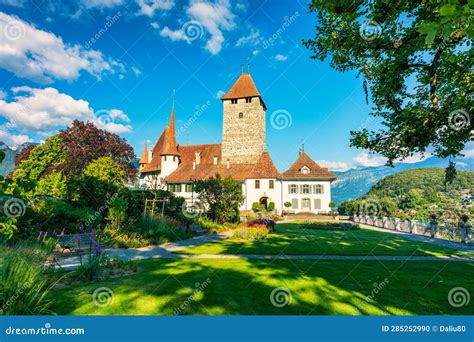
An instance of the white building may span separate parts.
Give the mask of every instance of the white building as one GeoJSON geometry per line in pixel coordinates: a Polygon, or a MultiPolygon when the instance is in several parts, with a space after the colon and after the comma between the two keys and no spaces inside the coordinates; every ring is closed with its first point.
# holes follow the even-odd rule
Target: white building
{"type": "Polygon", "coordinates": [[[240,209],[251,210],[254,202],[268,207],[272,201],[276,211],[280,214],[284,209],[294,213],[303,212],[328,212],[331,199],[331,182],[337,178],[326,168],[322,168],[304,152],[300,152],[299,156],[289,169],[282,173],[278,171],[265,147],[265,118],[266,106],[253,81],[250,74],[242,74],[227,93],[222,97],[224,112],[223,140],[225,147],[221,144],[177,145],[175,133],[175,116],[173,108],[171,115],[170,125],[164,129],[153,149],[150,153],[145,145],[140,163],[140,185],[144,187],[167,189],[184,198],[189,202],[194,201],[196,197],[192,185],[194,181],[207,179],[218,174],[224,178],[228,176],[243,183],[242,189],[245,200],[240,209]],[[289,208],[285,207],[286,202],[292,203],[289,208]]]}

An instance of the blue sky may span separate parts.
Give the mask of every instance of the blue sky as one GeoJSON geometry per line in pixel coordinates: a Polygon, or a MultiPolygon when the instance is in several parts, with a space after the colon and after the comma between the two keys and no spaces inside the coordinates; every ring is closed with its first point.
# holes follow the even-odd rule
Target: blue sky
{"type": "Polygon", "coordinates": [[[61,3],[56,1],[0,0],[0,29],[4,32],[0,37],[0,140],[12,145],[28,141],[40,141],[63,128],[74,119],[89,120],[124,137],[140,156],[144,142],[154,143],[169,119],[174,89],[179,144],[221,142],[222,120],[222,105],[218,96],[229,88],[241,72],[241,65],[250,63],[250,72],[267,105],[267,144],[272,157],[280,170],[284,170],[294,161],[303,142],[307,153],[322,164],[336,170],[356,166],[383,165],[384,159],[349,147],[349,131],[364,127],[372,129],[379,127],[377,121],[369,116],[370,106],[366,104],[361,79],[351,72],[341,73],[331,69],[327,63],[310,59],[311,53],[301,45],[301,40],[315,35],[315,18],[307,14],[306,1],[185,0],[126,1],[120,0],[89,0],[61,3]]]}

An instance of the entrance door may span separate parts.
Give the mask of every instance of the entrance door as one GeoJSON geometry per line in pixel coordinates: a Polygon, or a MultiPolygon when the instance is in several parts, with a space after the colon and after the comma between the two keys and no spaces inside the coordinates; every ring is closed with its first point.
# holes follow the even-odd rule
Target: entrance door
{"type": "Polygon", "coordinates": [[[268,208],[268,197],[262,197],[259,202],[260,204],[264,206],[265,210],[269,209],[268,208]]]}
{"type": "Polygon", "coordinates": [[[304,211],[311,211],[311,203],[310,199],[302,199],[302,208],[300,208],[304,211]]]}

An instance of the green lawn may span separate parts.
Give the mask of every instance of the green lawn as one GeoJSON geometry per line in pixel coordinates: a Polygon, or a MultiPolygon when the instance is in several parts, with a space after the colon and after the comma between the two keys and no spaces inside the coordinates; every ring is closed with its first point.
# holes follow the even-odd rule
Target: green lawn
{"type": "Polygon", "coordinates": [[[53,309],[57,314],[95,315],[171,315],[181,306],[181,314],[208,315],[252,315],[256,314],[271,315],[358,315],[362,314],[379,315],[391,314],[400,315],[467,315],[474,313],[474,301],[463,307],[455,308],[448,304],[448,292],[455,287],[463,287],[472,292],[474,288],[474,263],[437,261],[415,262],[388,261],[383,263],[378,261],[336,261],[282,260],[271,261],[238,259],[203,260],[183,259],[156,259],[139,262],[144,271],[134,275],[54,291],[52,296],[56,300],[53,309]],[[104,307],[95,306],[92,300],[92,292],[101,286],[109,287],[114,293],[114,303],[104,307]],[[279,308],[271,304],[270,295],[275,287],[286,287],[291,293],[292,300],[289,305],[279,308]],[[203,284],[207,279],[211,280],[202,291],[193,294],[197,284],[203,284]]]}
{"type": "Polygon", "coordinates": [[[453,249],[440,247],[432,244],[412,241],[393,234],[364,229],[340,231],[328,231],[309,229],[303,229],[300,223],[284,223],[276,225],[276,231],[265,240],[253,242],[249,242],[229,239],[195,247],[188,248],[179,252],[185,254],[275,254],[298,255],[401,255],[449,256],[453,255],[474,257],[472,253],[461,252],[453,249]]]}

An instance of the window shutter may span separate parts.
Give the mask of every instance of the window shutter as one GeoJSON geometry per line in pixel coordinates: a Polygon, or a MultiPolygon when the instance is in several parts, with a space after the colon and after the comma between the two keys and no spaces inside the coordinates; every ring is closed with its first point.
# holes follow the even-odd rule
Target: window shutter
{"type": "Polygon", "coordinates": [[[298,209],[298,199],[292,199],[292,209],[298,209]]]}
{"type": "Polygon", "coordinates": [[[303,185],[300,185],[300,193],[303,193],[303,185]]]}
{"type": "Polygon", "coordinates": [[[324,187],[325,186],[321,185],[321,194],[324,194],[324,187]]]}
{"type": "Polygon", "coordinates": [[[288,192],[290,195],[291,191],[291,184],[288,184],[288,192]]]}

